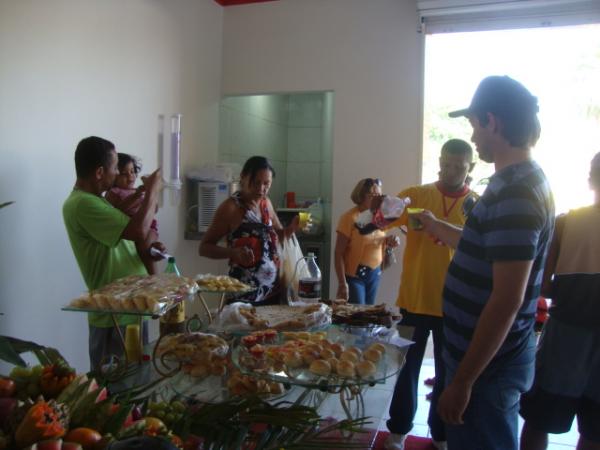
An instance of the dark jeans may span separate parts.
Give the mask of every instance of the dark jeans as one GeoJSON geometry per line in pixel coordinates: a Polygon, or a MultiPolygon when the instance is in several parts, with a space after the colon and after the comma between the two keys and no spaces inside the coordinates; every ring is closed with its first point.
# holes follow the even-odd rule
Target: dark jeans
{"type": "Polygon", "coordinates": [[[444,387],[444,366],[442,358],[443,322],[441,317],[409,313],[403,310],[402,326],[414,326],[413,340],[414,344],[410,346],[406,355],[406,362],[400,373],[395,386],[392,400],[389,411],[390,418],[387,422],[387,427],[391,433],[400,434],[408,434],[413,427],[413,422],[417,408],[417,396],[419,375],[427,343],[430,333],[433,335],[435,374],[435,383],[433,389],[428,418],[428,424],[431,430],[432,438],[437,441],[446,441],[445,426],[436,411],[438,399],[444,387]]]}
{"type": "MultiPolygon", "coordinates": [[[[477,380],[472,389],[471,396],[463,417],[464,425],[451,425],[447,426],[448,446],[449,450],[518,450],[518,420],[519,400],[522,394],[531,387],[534,375],[535,339],[532,332],[527,344],[521,353],[498,365],[492,369],[488,368],[477,380]]],[[[447,383],[451,382],[454,375],[453,368],[446,366],[447,383]]]]}
{"type": "Polygon", "coordinates": [[[359,266],[355,277],[345,276],[349,287],[349,303],[373,305],[375,302],[381,275],[381,271],[380,266],[374,269],[364,266],[359,266]]]}

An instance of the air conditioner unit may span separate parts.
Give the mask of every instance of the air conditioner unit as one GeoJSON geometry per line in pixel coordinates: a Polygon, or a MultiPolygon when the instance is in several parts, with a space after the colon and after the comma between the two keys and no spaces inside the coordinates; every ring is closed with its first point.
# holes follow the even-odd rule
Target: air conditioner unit
{"type": "Polygon", "coordinates": [[[198,192],[198,231],[205,232],[212,222],[216,210],[222,202],[228,198],[230,194],[231,183],[211,182],[199,181],[201,182],[197,182],[198,192]]]}

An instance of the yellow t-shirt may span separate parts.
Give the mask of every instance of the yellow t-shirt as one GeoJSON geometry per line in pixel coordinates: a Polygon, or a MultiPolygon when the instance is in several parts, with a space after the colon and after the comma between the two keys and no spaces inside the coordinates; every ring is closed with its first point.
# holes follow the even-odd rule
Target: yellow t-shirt
{"type": "MultiPolygon", "coordinates": [[[[442,317],[442,291],[448,266],[453,256],[454,250],[446,245],[436,243],[427,232],[411,230],[409,226],[406,238],[406,244],[403,257],[403,264],[397,305],[411,313],[431,315],[442,317]]],[[[401,198],[409,197],[411,201],[410,207],[423,208],[429,210],[438,218],[459,226],[463,226],[466,219],[463,212],[463,203],[466,198],[475,195],[468,189],[458,193],[443,193],[436,183],[410,187],[397,194],[401,198]]],[[[403,215],[389,227],[407,225],[407,215],[406,210],[403,215]]]]}
{"type": "Polygon", "coordinates": [[[381,265],[383,245],[385,238],[385,232],[378,230],[366,235],[361,235],[355,225],[355,221],[360,212],[357,206],[344,213],[340,218],[336,231],[349,239],[344,255],[344,263],[346,275],[351,276],[356,276],[356,271],[359,265],[367,266],[373,269],[381,265]]]}

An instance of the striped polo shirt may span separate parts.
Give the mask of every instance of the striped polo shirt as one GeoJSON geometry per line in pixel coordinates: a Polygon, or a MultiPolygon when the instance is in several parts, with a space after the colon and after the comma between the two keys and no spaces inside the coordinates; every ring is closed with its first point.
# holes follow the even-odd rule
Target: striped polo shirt
{"type": "Polygon", "coordinates": [[[554,225],[554,203],[548,182],[541,168],[533,161],[526,161],[500,169],[491,177],[486,190],[469,215],[447,274],[443,294],[444,334],[444,359],[449,366],[455,368],[462,359],[470,343],[480,315],[491,294],[493,286],[492,270],[494,261],[534,261],[527,285],[524,301],[512,325],[505,341],[489,365],[488,369],[518,353],[526,344],[534,323],[536,304],[540,291],[544,264],[554,225]]]}

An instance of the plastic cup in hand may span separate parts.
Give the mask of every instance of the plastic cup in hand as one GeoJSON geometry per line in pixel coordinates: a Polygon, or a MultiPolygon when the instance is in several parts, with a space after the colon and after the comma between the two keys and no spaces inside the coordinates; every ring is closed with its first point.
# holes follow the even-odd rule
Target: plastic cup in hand
{"type": "Polygon", "coordinates": [[[408,223],[409,227],[413,230],[423,230],[423,226],[422,222],[414,215],[417,214],[421,213],[425,210],[422,208],[409,208],[411,207],[407,208],[408,218],[408,223]]]}
{"type": "Polygon", "coordinates": [[[301,230],[305,230],[308,226],[310,223],[311,213],[309,212],[299,212],[299,227],[301,230]]]}

